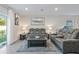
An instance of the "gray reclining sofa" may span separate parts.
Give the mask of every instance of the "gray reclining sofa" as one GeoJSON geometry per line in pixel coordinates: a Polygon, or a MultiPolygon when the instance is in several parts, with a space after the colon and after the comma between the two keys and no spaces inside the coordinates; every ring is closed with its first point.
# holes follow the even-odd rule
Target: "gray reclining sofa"
{"type": "Polygon", "coordinates": [[[74,30],[70,33],[64,33],[64,35],[58,35],[60,34],[52,35],[54,34],[50,35],[50,37],[51,41],[59,48],[62,53],[79,53],[79,29],[76,29],[74,30]]]}
{"type": "Polygon", "coordinates": [[[48,35],[45,30],[46,29],[40,28],[42,29],[37,28],[33,29],[35,28],[31,28],[29,31],[27,38],[28,42],[28,47],[46,47],[47,45],[47,40],[48,38],[47,39],[48,35]]]}

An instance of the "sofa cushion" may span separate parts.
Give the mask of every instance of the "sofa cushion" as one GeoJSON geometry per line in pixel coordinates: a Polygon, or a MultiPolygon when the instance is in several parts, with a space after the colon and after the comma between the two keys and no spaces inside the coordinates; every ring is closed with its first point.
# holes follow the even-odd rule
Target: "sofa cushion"
{"type": "Polygon", "coordinates": [[[79,31],[74,38],[75,39],[79,39],[79,31]]]}
{"type": "Polygon", "coordinates": [[[78,29],[75,29],[71,36],[71,39],[73,39],[77,38],[79,34],[78,35],[79,31],[78,29]]]}

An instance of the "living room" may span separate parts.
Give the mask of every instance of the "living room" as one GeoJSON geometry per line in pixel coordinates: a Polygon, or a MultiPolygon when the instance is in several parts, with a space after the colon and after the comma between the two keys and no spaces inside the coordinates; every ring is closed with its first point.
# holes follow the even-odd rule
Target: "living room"
{"type": "MultiPolygon", "coordinates": [[[[72,33],[70,32],[73,32],[75,29],[78,33],[79,23],[79,12],[77,7],[79,7],[79,5],[68,5],[68,4],[66,5],[62,4],[64,5],[58,4],[32,4],[34,5],[30,4],[3,4],[5,5],[0,5],[0,12],[1,10],[0,16],[3,15],[5,15],[6,21],[7,19],[6,24],[6,30],[5,30],[7,34],[5,35],[7,35],[6,39],[6,43],[4,46],[4,43],[0,49],[1,50],[0,52],[3,53],[49,53],[56,54],[69,53],[67,52],[72,53],[79,53],[78,49],[77,48],[79,47],[72,47],[75,48],[75,49],[66,50],[67,49],[66,47],[65,49],[63,44],[63,42],[62,44],[58,42],[56,42],[60,40],[57,40],[60,39],[61,39],[62,42],[62,37],[61,34],[62,35],[66,36],[63,40],[66,39],[70,39],[67,43],[67,41],[66,41],[65,45],[70,44],[70,45],[72,44],[71,41],[74,41],[72,40],[70,40],[75,38],[70,38],[70,37],[72,33]],[[39,40],[39,37],[41,37],[42,34],[42,36],[44,35],[44,39],[43,39],[44,41],[39,40]],[[32,39],[31,41],[31,36],[35,36],[34,41],[32,39]],[[54,43],[53,38],[55,38],[56,39],[58,37],[58,38],[54,43]],[[31,42],[31,43],[28,44],[25,44],[28,42],[26,41],[31,42]],[[41,33],[41,31],[45,32],[46,33],[41,33]],[[64,48],[66,51],[64,52],[63,53],[64,48]],[[57,34],[59,34],[61,35],[57,36],[57,34]],[[31,33],[31,31],[33,32],[35,33],[31,33]],[[46,45],[46,41],[48,42],[46,45]],[[31,46],[30,48],[31,44],[32,43],[32,47],[31,46]],[[37,31],[38,33],[38,34],[36,33],[37,31]],[[38,44],[35,43],[38,42],[38,44]],[[42,44],[39,43],[42,42],[42,44]],[[30,46],[28,47],[27,45],[28,45],[30,46]],[[67,34],[62,34],[65,33],[67,34]],[[67,35],[68,33],[68,37],[67,35]],[[37,38],[38,40],[36,40],[37,38]],[[69,42],[70,42],[69,44],[68,42],[69,42]],[[34,46],[33,44],[34,42],[34,46]],[[61,49],[60,47],[61,45],[61,49]],[[76,51],[74,50],[76,49],[76,51]],[[44,47],[41,47],[42,46],[44,47]],[[25,49],[22,49],[23,48],[25,49]]],[[[73,42],[73,43],[77,42],[76,43],[78,46],[78,41],[75,40],[75,42],[73,42]]],[[[74,37],[76,35],[75,33],[74,37]]],[[[4,18],[3,16],[2,18],[4,18]]],[[[77,39],[79,39],[78,37],[77,39]]],[[[42,39],[43,37],[41,38],[42,39]]]]}

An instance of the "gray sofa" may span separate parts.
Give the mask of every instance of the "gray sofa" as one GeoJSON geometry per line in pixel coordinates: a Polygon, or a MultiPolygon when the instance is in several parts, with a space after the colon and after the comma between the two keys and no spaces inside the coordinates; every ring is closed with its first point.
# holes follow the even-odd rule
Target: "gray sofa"
{"type": "Polygon", "coordinates": [[[63,42],[63,53],[66,53],[64,54],[69,53],[79,53],[79,40],[75,39],[73,39],[69,40],[67,42],[67,40],[63,42]]]}
{"type": "Polygon", "coordinates": [[[71,32],[73,33],[65,33],[62,35],[56,34],[58,35],[50,35],[50,38],[53,43],[64,53],[79,53],[79,29],[76,29],[71,32]],[[65,34],[67,35],[64,35],[65,34]]]}
{"type": "Polygon", "coordinates": [[[35,39],[35,38],[39,39],[43,38],[41,39],[47,39],[48,38],[48,34],[47,34],[45,29],[41,28],[40,29],[38,28],[33,29],[35,28],[31,28],[29,31],[28,36],[27,34],[27,39],[35,39]]]}
{"type": "Polygon", "coordinates": [[[47,43],[47,42],[48,37],[47,39],[48,35],[45,30],[45,29],[42,28],[38,29],[40,28],[33,29],[35,28],[31,28],[29,31],[27,38],[28,42],[28,47],[46,47],[47,43]]]}

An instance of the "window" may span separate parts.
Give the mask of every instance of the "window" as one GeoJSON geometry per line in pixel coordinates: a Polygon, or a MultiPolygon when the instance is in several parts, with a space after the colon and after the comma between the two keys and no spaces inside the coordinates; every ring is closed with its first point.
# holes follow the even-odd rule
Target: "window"
{"type": "Polygon", "coordinates": [[[1,47],[6,44],[7,37],[6,34],[7,36],[6,31],[6,25],[7,21],[6,23],[7,17],[7,16],[0,14],[0,47],[1,47]]]}

